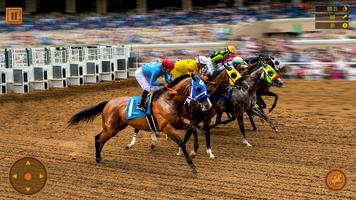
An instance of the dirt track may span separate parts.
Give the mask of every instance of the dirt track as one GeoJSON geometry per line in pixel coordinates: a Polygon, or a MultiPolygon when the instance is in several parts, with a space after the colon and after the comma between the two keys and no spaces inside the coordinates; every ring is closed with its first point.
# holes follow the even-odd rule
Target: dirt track
{"type": "MultiPolygon", "coordinates": [[[[248,131],[247,136],[253,147],[243,146],[236,122],[212,130],[212,146],[217,159],[211,160],[206,155],[204,137],[200,134],[200,151],[194,161],[198,168],[198,175],[192,175],[183,157],[176,156],[177,146],[171,141],[166,141],[164,137],[160,137],[157,148],[151,151],[149,134],[145,133],[138,138],[138,143],[133,149],[125,150],[125,145],[129,143],[133,129],[128,128],[109,141],[103,149],[104,164],[96,164],[94,154],[94,137],[100,129],[101,125],[100,117],[90,124],[71,129],[65,129],[65,123],[72,114],[90,105],[118,96],[139,94],[139,89],[134,81],[130,80],[61,90],[55,90],[24,95],[0,95],[0,173],[0,199],[119,199],[166,198],[183,199],[191,198],[204,199],[240,199],[244,198],[285,199],[356,199],[356,92],[356,82],[338,81],[287,81],[284,88],[274,89],[280,96],[280,101],[275,111],[269,116],[279,125],[280,133],[275,135],[268,126],[256,119],[257,132],[248,131]],[[48,174],[47,184],[41,192],[28,197],[18,193],[11,187],[8,177],[9,169],[14,162],[25,156],[36,157],[43,162],[47,168],[48,174]],[[340,192],[333,192],[327,189],[324,182],[325,174],[332,168],[342,168],[348,177],[348,183],[345,190],[340,192]]],[[[250,128],[248,121],[245,127],[250,128]]]]}

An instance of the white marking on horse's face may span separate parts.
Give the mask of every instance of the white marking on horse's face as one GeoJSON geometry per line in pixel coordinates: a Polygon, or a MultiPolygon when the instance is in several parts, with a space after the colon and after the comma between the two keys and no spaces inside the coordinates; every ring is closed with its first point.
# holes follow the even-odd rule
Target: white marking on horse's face
{"type": "Polygon", "coordinates": [[[264,80],[265,79],[265,75],[264,71],[261,75],[261,79],[264,80]]]}

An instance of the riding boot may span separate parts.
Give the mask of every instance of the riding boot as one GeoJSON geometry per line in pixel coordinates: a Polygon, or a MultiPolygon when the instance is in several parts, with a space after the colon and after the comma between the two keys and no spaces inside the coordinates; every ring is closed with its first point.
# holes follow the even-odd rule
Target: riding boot
{"type": "Polygon", "coordinates": [[[142,111],[145,112],[146,112],[146,107],[145,109],[146,105],[145,107],[146,101],[146,97],[148,96],[149,92],[145,90],[144,90],[141,96],[141,100],[137,108],[137,109],[142,111]]]}

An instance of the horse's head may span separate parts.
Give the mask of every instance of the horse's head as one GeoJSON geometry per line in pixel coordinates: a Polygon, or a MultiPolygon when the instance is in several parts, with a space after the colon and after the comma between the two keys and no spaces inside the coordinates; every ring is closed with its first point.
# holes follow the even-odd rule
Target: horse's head
{"type": "Polygon", "coordinates": [[[176,101],[183,102],[186,100],[195,105],[197,105],[197,108],[201,111],[205,111],[209,110],[212,106],[209,97],[210,97],[207,92],[207,88],[203,81],[201,80],[199,76],[195,75],[183,75],[178,77],[169,83],[167,87],[163,88],[155,93],[156,98],[162,94],[167,92],[169,99],[175,98],[176,101]]]}
{"type": "Polygon", "coordinates": [[[280,61],[276,58],[271,56],[261,56],[260,55],[259,60],[262,65],[265,64],[267,64],[271,66],[277,73],[285,73],[286,71],[285,67],[281,65],[280,61]]]}
{"type": "Polygon", "coordinates": [[[225,69],[221,71],[217,71],[210,77],[209,78],[206,83],[207,83],[208,87],[208,92],[211,96],[211,98],[209,98],[213,101],[218,100],[218,99],[221,95],[222,94],[226,92],[226,89],[229,85],[229,77],[227,72],[225,69]]]}
{"type": "Polygon", "coordinates": [[[205,111],[209,110],[212,106],[212,104],[209,98],[210,96],[207,91],[207,88],[204,82],[198,75],[192,74],[191,77],[192,77],[190,93],[189,97],[188,97],[193,104],[197,104],[200,110],[205,111]]]}
{"type": "Polygon", "coordinates": [[[270,65],[266,64],[262,66],[263,72],[262,76],[267,83],[273,86],[280,87],[282,87],[283,83],[283,82],[280,77],[280,73],[274,68],[270,65]]]}

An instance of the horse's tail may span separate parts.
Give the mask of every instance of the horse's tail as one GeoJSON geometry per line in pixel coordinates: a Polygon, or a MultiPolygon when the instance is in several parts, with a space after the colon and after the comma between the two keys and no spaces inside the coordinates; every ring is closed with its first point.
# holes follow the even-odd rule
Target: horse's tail
{"type": "Polygon", "coordinates": [[[94,118],[101,114],[104,108],[109,101],[104,101],[98,104],[84,109],[80,111],[71,117],[67,123],[67,127],[68,127],[79,124],[81,121],[90,122],[94,120],[94,118]]]}

